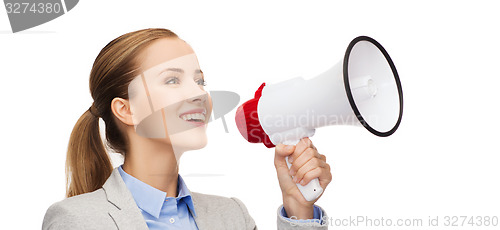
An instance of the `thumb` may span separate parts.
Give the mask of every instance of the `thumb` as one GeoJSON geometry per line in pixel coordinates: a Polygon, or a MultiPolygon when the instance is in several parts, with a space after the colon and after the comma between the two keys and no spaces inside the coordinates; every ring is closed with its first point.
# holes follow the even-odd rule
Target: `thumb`
{"type": "Polygon", "coordinates": [[[288,167],[285,160],[285,157],[290,156],[295,150],[295,145],[288,145],[278,144],[275,148],[275,157],[274,162],[281,191],[284,194],[290,194],[294,193],[293,191],[298,189],[294,182],[292,181],[292,177],[290,176],[288,167]]]}
{"type": "Polygon", "coordinates": [[[294,152],[295,148],[295,146],[294,145],[290,145],[278,144],[275,148],[275,165],[277,168],[283,166],[286,168],[287,168],[285,157],[289,156],[294,152]]]}
{"type": "Polygon", "coordinates": [[[279,143],[275,148],[276,155],[284,158],[285,157],[291,155],[294,151],[295,149],[295,145],[286,145],[279,143]]]}

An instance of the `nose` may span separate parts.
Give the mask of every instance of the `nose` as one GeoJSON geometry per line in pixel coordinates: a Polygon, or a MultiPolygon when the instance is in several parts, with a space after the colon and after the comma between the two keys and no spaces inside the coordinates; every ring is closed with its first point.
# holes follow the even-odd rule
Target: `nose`
{"type": "Polygon", "coordinates": [[[196,93],[199,95],[192,97],[191,96],[188,100],[189,102],[194,103],[202,104],[206,102],[207,99],[207,95],[208,96],[206,91],[204,91],[196,93]]]}
{"type": "Polygon", "coordinates": [[[194,83],[188,87],[191,89],[187,92],[187,101],[192,103],[201,104],[205,103],[207,99],[208,96],[206,91],[197,84],[194,83]]]}

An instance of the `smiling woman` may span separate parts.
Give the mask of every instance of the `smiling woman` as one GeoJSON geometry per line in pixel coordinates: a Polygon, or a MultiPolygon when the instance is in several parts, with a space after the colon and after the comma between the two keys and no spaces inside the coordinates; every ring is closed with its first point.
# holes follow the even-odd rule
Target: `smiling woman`
{"type": "MultiPolygon", "coordinates": [[[[164,29],[145,29],[122,35],[106,45],[96,58],[90,76],[90,90],[94,103],[78,120],[71,134],[67,155],[67,198],[54,204],[47,210],[43,223],[42,229],[243,229],[258,229],[243,203],[237,199],[191,192],[179,173],[179,160],[184,152],[202,148],[207,145],[206,128],[212,109],[212,99],[204,89],[205,81],[196,56],[191,47],[171,31],[164,29]],[[99,118],[103,119],[106,126],[106,143],[109,148],[124,155],[124,164],[113,169],[99,133],[99,118]]],[[[292,153],[297,159],[297,176],[303,176],[305,181],[319,176],[323,189],[331,182],[330,169],[323,155],[319,154],[308,138],[302,140],[296,147],[277,145],[275,163],[283,195],[283,205],[278,208],[278,229],[295,229],[326,228],[326,212],[312,202],[305,201],[288,174],[284,158],[292,153]]]]}

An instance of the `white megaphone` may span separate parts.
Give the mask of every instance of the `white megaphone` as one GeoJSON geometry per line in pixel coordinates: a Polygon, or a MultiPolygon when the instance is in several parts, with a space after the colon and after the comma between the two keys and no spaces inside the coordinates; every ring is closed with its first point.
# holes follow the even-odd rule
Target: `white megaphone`
{"type": "MultiPolygon", "coordinates": [[[[252,143],[263,143],[270,148],[280,143],[291,145],[296,145],[301,138],[313,136],[316,128],[331,125],[342,125],[346,124],[363,126],[373,134],[384,137],[393,134],[400,124],[403,110],[403,97],[401,85],[397,71],[390,57],[384,48],[376,41],[370,37],[360,36],[351,41],[345,53],[344,59],[323,73],[309,80],[299,77],[267,86],[263,83],[256,92],[254,98],[244,103],[237,109],[235,118],[238,129],[245,139],[252,143]]],[[[317,178],[304,186],[296,184],[306,200],[311,201],[320,196],[323,191],[317,178]]],[[[285,158],[289,168],[288,158],[285,158]]]]}

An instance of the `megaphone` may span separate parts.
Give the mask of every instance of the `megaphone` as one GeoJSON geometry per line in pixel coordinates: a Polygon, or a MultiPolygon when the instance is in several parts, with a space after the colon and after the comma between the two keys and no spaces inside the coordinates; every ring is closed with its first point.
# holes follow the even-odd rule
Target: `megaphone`
{"type": "MultiPolygon", "coordinates": [[[[288,145],[296,145],[302,138],[313,136],[316,128],[332,125],[353,125],[362,126],[375,135],[385,137],[395,133],[401,121],[403,109],[403,97],[401,83],[395,66],[386,50],[375,39],[365,36],[359,36],[352,40],[348,46],[343,59],[325,72],[309,80],[299,77],[275,84],[268,85],[262,84],[255,93],[254,98],[244,103],[237,109],[235,119],[238,128],[243,137],[251,143],[262,143],[269,148],[281,143],[288,145]]],[[[317,177],[304,186],[296,184],[306,200],[311,201],[320,196],[323,191],[317,177]]],[[[286,157],[287,166],[291,166],[286,157]]]]}

